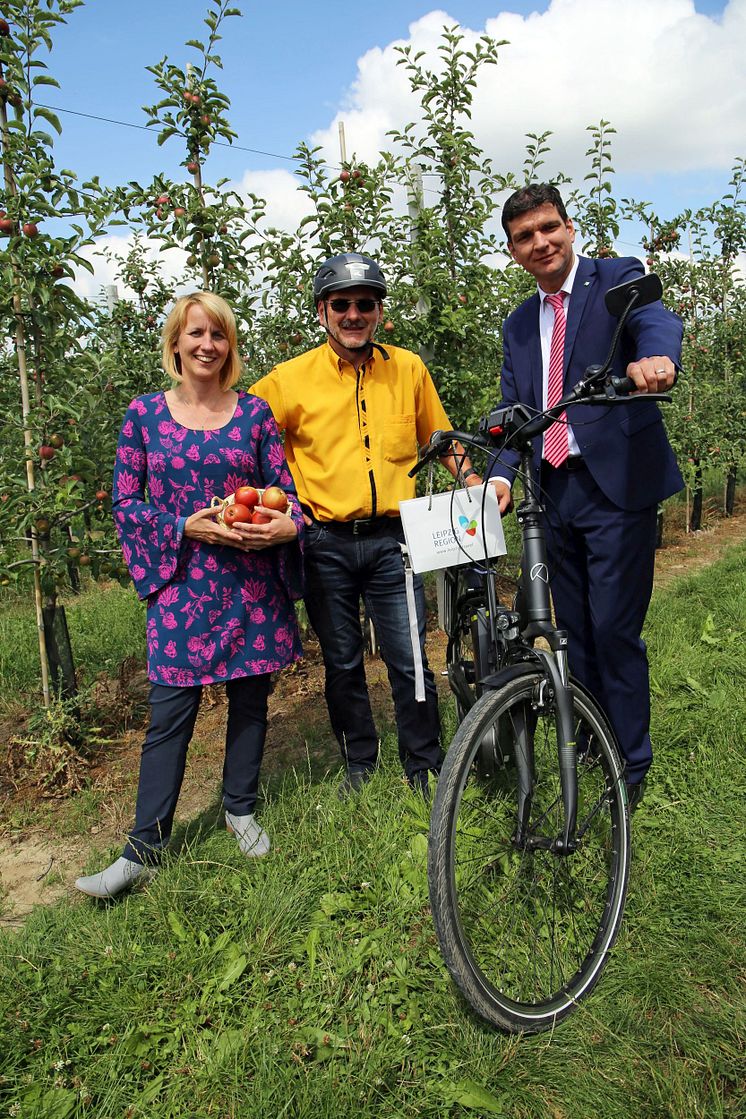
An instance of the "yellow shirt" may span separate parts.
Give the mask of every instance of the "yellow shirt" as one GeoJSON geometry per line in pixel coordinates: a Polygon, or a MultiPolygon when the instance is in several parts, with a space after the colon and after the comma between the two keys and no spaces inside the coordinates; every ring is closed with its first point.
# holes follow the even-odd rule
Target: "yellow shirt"
{"type": "Polygon", "coordinates": [[[285,454],[301,500],[319,521],[358,519],[381,515],[399,516],[398,501],[415,496],[415,481],[406,473],[417,460],[418,446],[425,444],[434,430],[448,430],[451,426],[426,366],[415,353],[396,347],[374,347],[370,358],[356,371],[326,343],[278,366],[252,386],[250,391],[268,401],[280,429],[285,433],[285,454]]]}

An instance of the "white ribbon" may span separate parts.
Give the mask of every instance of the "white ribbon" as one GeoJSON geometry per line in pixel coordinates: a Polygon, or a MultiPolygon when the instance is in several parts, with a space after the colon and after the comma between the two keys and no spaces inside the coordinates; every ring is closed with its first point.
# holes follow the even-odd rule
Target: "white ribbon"
{"type": "Polygon", "coordinates": [[[425,692],[424,671],[420,641],[414,586],[414,575],[410,564],[408,551],[405,544],[401,544],[405,574],[405,581],[409,627],[415,673],[415,702],[425,702],[426,696],[425,692]]]}

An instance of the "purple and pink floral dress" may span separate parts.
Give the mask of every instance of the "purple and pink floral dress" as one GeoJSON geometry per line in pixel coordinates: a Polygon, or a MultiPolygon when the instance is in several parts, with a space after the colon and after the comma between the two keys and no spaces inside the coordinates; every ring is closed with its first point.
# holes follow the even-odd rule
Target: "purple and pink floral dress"
{"type": "Polygon", "coordinates": [[[152,683],[177,687],[216,683],[279,670],[300,658],[302,651],[293,602],[302,596],[301,544],[303,521],[296,496],[291,512],[300,532],[297,540],[258,552],[245,552],[226,545],[214,545],[189,539],[182,533],[187,516],[211,504],[212,497],[228,497],[239,485],[278,486],[295,497],[295,490],[275,421],[266,401],[241,391],[232,420],[218,430],[188,430],[172,419],[163,391],[139,397],[130,404],[121,429],[114,472],[113,513],[125,561],[140,599],[147,599],[148,676],[152,683]]]}

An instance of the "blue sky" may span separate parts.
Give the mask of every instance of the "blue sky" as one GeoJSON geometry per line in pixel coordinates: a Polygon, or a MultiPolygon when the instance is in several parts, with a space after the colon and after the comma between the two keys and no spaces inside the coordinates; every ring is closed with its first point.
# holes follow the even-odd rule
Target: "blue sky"
{"type": "MultiPolygon", "coordinates": [[[[338,158],[337,121],[344,118],[349,147],[369,159],[386,143],[385,130],[412,119],[390,44],[410,41],[430,51],[445,20],[510,41],[475,101],[474,132],[499,171],[520,170],[525,132],[553,128],[553,153],[545,172],[568,171],[578,183],[589,168],[583,154],[590,140],[584,128],[604,117],[617,126],[615,194],[652,201],[663,216],[716,200],[726,188],[733,159],[746,154],[746,0],[554,0],[550,3],[489,0],[435,4],[417,0],[378,0],[368,5],[332,0],[312,4],[291,0],[270,4],[236,0],[244,17],[228,20],[220,47],[225,69],[217,80],[232,100],[231,123],[239,135],[235,149],[214,149],[207,168],[210,182],[224,175],[275,200],[277,222],[295,219],[290,157],[300,140],[322,143],[330,163],[338,158]]],[[[90,0],[57,31],[48,66],[62,88],[47,92],[47,104],[144,126],[142,105],[157,100],[157,90],[145,67],[165,56],[182,66],[193,56],[185,40],[202,37],[207,0],[90,0]]],[[[158,150],[154,134],[61,112],[63,135],[56,143],[56,161],[84,178],[96,173],[110,185],[137,178],[145,183],[159,169],[178,176],[182,154],[177,140],[158,150]]]]}

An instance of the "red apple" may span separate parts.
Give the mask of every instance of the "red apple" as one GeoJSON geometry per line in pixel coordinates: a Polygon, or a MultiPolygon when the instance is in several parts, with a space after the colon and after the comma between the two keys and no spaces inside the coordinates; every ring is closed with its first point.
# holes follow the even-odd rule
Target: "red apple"
{"type": "Polygon", "coordinates": [[[27,222],[22,225],[23,232],[27,237],[31,238],[35,238],[38,234],[38,227],[35,222],[27,222]]]}
{"type": "Polygon", "coordinates": [[[263,491],[261,504],[265,507],[283,512],[287,509],[288,501],[284,492],[278,486],[271,486],[263,491]]]}
{"type": "Polygon", "coordinates": [[[13,232],[13,221],[3,213],[0,219],[0,233],[5,234],[9,234],[13,232]]]}
{"type": "Polygon", "coordinates": [[[55,433],[49,439],[49,443],[53,448],[57,449],[61,449],[64,445],[64,440],[63,435],[55,433]]]}
{"type": "Polygon", "coordinates": [[[389,333],[395,331],[395,325],[391,320],[387,320],[384,324],[384,330],[389,333]]]}
{"type": "Polygon", "coordinates": [[[42,444],[39,449],[39,456],[44,461],[50,461],[55,457],[56,453],[55,448],[49,445],[42,444]]]}
{"type": "Polygon", "coordinates": [[[239,504],[231,504],[226,507],[223,512],[223,519],[225,524],[230,528],[236,523],[247,523],[251,522],[252,516],[251,512],[246,506],[239,504]]]}
{"type": "Polygon", "coordinates": [[[199,169],[199,162],[191,161],[186,164],[186,170],[195,175],[199,169]]]}
{"type": "Polygon", "coordinates": [[[252,514],[250,514],[251,523],[258,525],[270,523],[272,519],[265,514],[259,511],[256,511],[252,514]]]}
{"type": "Polygon", "coordinates": [[[10,32],[10,28],[8,22],[4,19],[0,19],[0,36],[5,37],[9,36],[10,32]]]}
{"type": "Polygon", "coordinates": [[[348,182],[350,179],[350,172],[347,170],[342,170],[339,176],[339,180],[344,183],[348,182]]]}
{"type": "Polygon", "coordinates": [[[178,218],[185,216],[186,210],[182,207],[176,207],[173,212],[174,216],[178,218]]]}
{"type": "Polygon", "coordinates": [[[251,509],[259,503],[259,494],[256,488],[246,485],[238,488],[233,496],[236,503],[251,509]]]}

